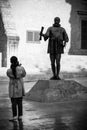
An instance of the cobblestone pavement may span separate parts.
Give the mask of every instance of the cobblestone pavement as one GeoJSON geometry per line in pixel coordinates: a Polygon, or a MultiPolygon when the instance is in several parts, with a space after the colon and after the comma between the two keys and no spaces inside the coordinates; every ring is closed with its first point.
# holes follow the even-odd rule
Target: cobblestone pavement
{"type": "MultiPolygon", "coordinates": [[[[12,123],[13,122],[9,122],[9,120],[12,116],[11,108],[11,104],[8,95],[8,82],[0,82],[0,130],[87,130],[87,101],[81,101],[69,102],[53,103],[47,104],[45,103],[33,102],[25,100],[23,100],[23,111],[24,115],[23,116],[23,121],[21,122],[17,122],[19,121],[12,123]]],[[[26,82],[25,85],[26,92],[36,83],[34,82],[26,82]]],[[[76,80],[86,86],[87,80],[87,79],[78,79],[76,80]]]]}

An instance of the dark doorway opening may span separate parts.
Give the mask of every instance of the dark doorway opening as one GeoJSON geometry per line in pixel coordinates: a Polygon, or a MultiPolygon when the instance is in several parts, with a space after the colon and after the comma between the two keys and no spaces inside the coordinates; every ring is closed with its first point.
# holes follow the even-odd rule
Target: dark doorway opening
{"type": "Polygon", "coordinates": [[[87,49],[87,20],[82,20],[81,23],[81,49],[87,49]]]}

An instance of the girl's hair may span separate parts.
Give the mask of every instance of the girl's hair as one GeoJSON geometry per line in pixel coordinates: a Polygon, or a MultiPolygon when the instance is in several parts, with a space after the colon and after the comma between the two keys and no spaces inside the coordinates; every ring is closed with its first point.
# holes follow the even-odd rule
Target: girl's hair
{"type": "Polygon", "coordinates": [[[11,67],[13,75],[14,75],[14,76],[16,80],[16,67],[20,65],[19,64],[18,60],[16,56],[12,56],[10,59],[11,64],[10,68],[11,67]]]}

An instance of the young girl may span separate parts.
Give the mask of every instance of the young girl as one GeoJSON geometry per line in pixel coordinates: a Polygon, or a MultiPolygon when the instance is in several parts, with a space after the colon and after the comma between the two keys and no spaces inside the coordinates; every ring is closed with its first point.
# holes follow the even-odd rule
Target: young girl
{"type": "Polygon", "coordinates": [[[12,109],[13,117],[10,121],[16,121],[18,118],[18,120],[22,120],[23,111],[22,104],[23,96],[25,95],[24,86],[23,77],[25,77],[26,73],[25,68],[20,65],[16,56],[12,56],[10,59],[11,65],[9,69],[7,71],[7,75],[9,78],[9,96],[11,100],[12,105],[12,109]]]}

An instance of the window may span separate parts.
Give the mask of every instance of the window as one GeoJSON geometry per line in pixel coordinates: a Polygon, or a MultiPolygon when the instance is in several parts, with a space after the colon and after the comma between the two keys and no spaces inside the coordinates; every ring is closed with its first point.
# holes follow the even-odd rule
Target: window
{"type": "Polygon", "coordinates": [[[41,32],[37,31],[27,31],[27,42],[35,42],[33,43],[39,42],[37,43],[41,42],[39,40],[40,35],[39,37],[39,34],[41,32]]]}
{"type": "Polygon", "coordinates": [[[87,49],[87,20],[82,20],[81,23],[81,49],[87,49]]]}

